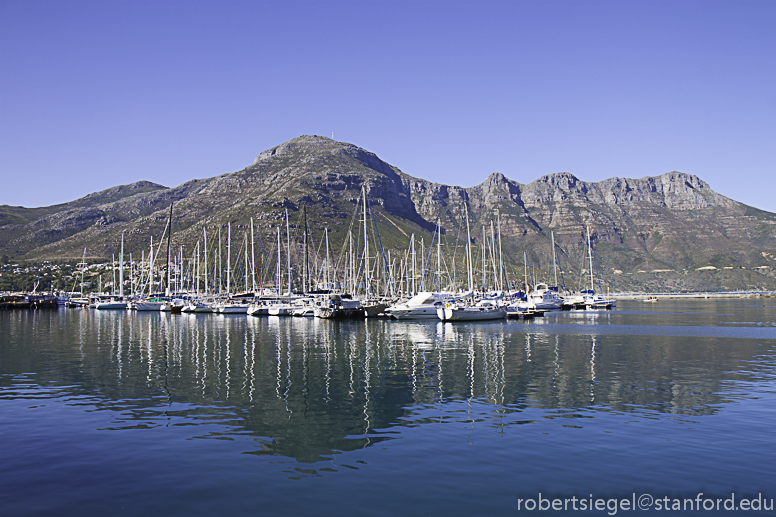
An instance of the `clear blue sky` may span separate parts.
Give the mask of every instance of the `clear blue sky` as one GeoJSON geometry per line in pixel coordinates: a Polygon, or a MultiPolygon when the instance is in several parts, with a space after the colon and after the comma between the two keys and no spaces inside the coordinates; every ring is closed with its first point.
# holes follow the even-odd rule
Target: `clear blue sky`
{"type": "Polygon", "coordinates": [[[392,1],[74,1],[0,0],[0,204],[39,206],[65,202],[108,187],[145,179],[173,187],[187,180],[236,171],[250,164],[257,153],[302,134],[326,135],[361,146],[413,176],[464,187],[479,184],[494,170],[524,184],[552,172],[567,171],[588,182],[613,177],[641,178],[676,170],[698,175],[723,195],[776,213],[776,2],[770,1],[392,1]]]}

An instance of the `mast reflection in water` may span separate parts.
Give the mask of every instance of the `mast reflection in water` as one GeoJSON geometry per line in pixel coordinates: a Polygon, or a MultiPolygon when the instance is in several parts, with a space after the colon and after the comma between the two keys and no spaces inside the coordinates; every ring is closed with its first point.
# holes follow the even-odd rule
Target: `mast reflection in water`
{"type": "Polygon", "coordinates": [[[747,301],[721,302],[674,302],[644,309],[634,302],[614,312],[558,314],[530,322],[453,323],[373,320],[365,321],[97,311],[6,311],[0,315],[0,404],[8,447],[1,454],[2,494],[10,494],[11,513],[102,511],[118,500],[129,514],[140,509],[190,514],[195,500],[203,508],[237,508],[257,502],[289,511],[340,510],[355,505],[366,513],[481,512],[482,508],[511,513],[518,497],[536,497],[539,492],[565,496],[622,495],[648,490],[718,493],[768,491],[775,472],[770,435],[774,420],[774,308],[747,301]]]}

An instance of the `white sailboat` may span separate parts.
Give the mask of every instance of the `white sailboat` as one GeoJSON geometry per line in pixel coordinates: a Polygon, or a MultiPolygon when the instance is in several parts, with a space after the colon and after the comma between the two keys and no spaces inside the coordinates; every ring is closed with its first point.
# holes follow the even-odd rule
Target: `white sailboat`
{"type": "Polygon", "coordinates": [[[113,292],[113,297],[109,300],[97,302],[95,308],[99,310],[126,310],[130,304],[123,300],[123,280],[124,236],[124,232],[122,232],[121,241],[121,245],[119,265],[119,290],[117,294],[114,286],[113,292]]]}
{"type": "Polygon", "coordinates": [[[600,294],[594,292],[594,277],[593,275],[594,269],[590,234],[588,226],[587,231],[588,250],[590,273],[590,290],[584,293],[584,305],[587,310],[604,309],[610,309],[616,307],[616,301],[606,299],[600,294]]]}

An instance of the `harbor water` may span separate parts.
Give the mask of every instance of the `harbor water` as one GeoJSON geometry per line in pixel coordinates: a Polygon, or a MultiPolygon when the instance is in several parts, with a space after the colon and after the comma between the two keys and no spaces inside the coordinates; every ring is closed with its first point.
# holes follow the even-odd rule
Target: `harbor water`
{"type": "Polygon", "coordinates": [[[724,505],[746,503],[758,515],[776,515],[776,301],[769,299],[620,301],[616,310],[550,313],[536,320],[447,323],[436,321],[347,320],[75,310],[0,311],[0,513],[5,516],[72,515],[378,515],[621,515],[668,505],[675,515],[734,515],[724,505]]]}

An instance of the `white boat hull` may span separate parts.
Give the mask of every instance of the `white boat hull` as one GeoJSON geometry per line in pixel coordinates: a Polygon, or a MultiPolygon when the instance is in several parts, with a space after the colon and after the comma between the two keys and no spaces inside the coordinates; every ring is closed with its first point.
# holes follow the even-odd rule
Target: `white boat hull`
{"type": "Polygon", "coordinates": [[[267,306],[250,306],[246,314],[252,316],[265,316],[269,314],[269,310],[267,306]]]}
{"type": "Polygon", "coordinates": [[[386,311],[392,318],[399,319],[437,319],[437,307],[433,306],[427,307],[416,307],[407,309],[401,308],[394,308],[386,311]]]}
{"type": "Polygon", "coordinates": [[[127,302],[111,301],[113,302],[101,302],[97,304],[95,308],[99,310],[126,310],[128,306],[127,302]]]}
{"type": "Polygon", "coordinates": [[[218,312],[221,314],[247,314],[249,307],[246,305],[232,305],[226,306],[219,307],[218,312]]]}
{"type": "Polygon", "coordinates": [[[162,302],[137,302],[135,308],[138,311],[160,311],[163,304],[162,302]]]}
{"type": "Polygon", "coordinates": [[[273,306],[268,309],[268,315],[273,316],[291,316],[292,314],[293,308],[289,306],[290,307],[282,306],[273,306]]]}
{"type": "Polygon", "coordinates": [[[506,310],[501,308],[497,309],[488,309],[476,307],[457,308],[453,307],[445,307],[437,309],[437,317],[443,321],[475,321],[496,320],[506,318],[506,310]]]}

